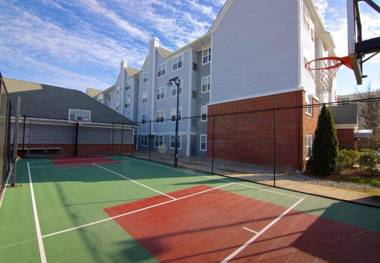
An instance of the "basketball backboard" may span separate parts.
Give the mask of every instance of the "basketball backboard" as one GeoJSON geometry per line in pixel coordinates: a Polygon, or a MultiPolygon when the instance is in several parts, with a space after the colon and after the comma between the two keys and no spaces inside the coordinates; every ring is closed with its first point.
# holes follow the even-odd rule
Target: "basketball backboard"
{"type": "Polygon", "coordinates": [[[380,36],[368,39],[363,39],[363,29],[362,24],[360,7],[365,4],[376,13],[380,16],[380,8],[378,4],[373,0],[347,0],[347,20],[348,30],[347,34],[348,46],[348,53],[352,60],[352,67],[358,84],[362,84],[363,72],[363,63],[364,63],[380,52],[380,36]]]}

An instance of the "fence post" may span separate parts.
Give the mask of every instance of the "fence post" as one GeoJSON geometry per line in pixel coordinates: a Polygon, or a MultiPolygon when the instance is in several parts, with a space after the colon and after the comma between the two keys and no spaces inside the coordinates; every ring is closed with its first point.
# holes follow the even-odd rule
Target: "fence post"
{"type": "Polygon", "coordinates": [[[17,160],[18,144],[18,136],[19,120],[21,108],[21,97],[17,97],[16,104],[16,113],[14,125],[14,131],[13,129],[14,134],[13,141],[13,164],[12,175],[11,186],[14,187],[16,183],[16,164],[17,160]]]}
{"type": "Polygon", "coordinates": [[[26,118],[27,118],[25,114],[23,117],[23,129],[22,144],[22,152],[24,155],[25,145],[25,136],[26,122],[26,118]]]}
{"type": "Polygon", "coordinates": [[[114,150],[113,152],[114,140],[114,122],[112,122],[112,126],[111,139],[111,155],[113,155],[113,154],[114,150]]]}
{"type": "Polygon", "coordinates": [[[211,162],[211,172],[213,175],[214,171],[214,149],[215,143],[214,145],[215,139],[215,116],[213,116],[212,119],[212,145],[211,162]]]}
{"type": "Polygon", "coordinates": [[[122,122],[121,131],[121,155],[124,155],[124,150],[123,152],[124,148],[124,122],[122,122]]]}
{"type": "Polygon", "coordinates": [[[276,187],[276,109],[274,109],[273,112],[273,167],[274,183],[274,187],[276,187]]]}
{"type": "Polygon", "coordinates": [[[151,138],[152,134],[151,136],[152,125],[152,121],[148,122],[150,123],[150,128],[148,138],[148,159],[151,160],[151,138]]]}

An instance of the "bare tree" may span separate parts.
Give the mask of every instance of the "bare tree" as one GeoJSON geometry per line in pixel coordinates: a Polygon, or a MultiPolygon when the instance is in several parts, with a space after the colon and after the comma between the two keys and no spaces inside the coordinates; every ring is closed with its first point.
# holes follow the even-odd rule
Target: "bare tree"
{"type": "Polygon", "coordinates": [[[359,99],[364,99],[368,101],[360,103],[359,110],[360,125],[364,128],[373,130],[374,136],[378,132],[380,132],[380,89],[371,89],[371,85],[368,85],[368,89],[364,92],[359,92],[358,90],[358,95],[359,99]]]}

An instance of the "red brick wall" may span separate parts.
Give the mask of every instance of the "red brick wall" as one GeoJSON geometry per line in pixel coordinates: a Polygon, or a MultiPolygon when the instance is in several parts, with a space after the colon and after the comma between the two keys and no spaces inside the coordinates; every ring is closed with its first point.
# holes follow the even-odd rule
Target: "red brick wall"
{"type": "Polygon", "coordinates": [[[354,129],[337,129],[337,135],[340,149],[355,149],[356,147],[356,141],[354,137],[354,129]]]}
{"type": "MultiPolygon", "coordinates": [[[[304,111],[303,118],[303,132],[304,136],[301,138],[303,147],[302,152],[302,158],[304,162],[303,168],[305,168],[307,155],[306,146],[306,135],[312,135],[314,140],[315,132],[315,131],[317,127],[319,114],[320,112],[320,107],[318,106],[313,106],[312,114],[311,116],[307,113],[306,112],[306,108],[304,108],[303,113],[304,111]]],[[[317,100],[313,99],[313,104],[317,104],[319,103],[317,100]]]]}
{"type": "MultiPolygon", "coordinates": [[[[208,124],[208,154],[210,158],[213,153],[215,159],[231,160],[263,165],[272,165],[274,144],[273,135],[273,111],[259,111],[264,109],[275,108],[293,107],[304,104],[304,91],[297,91],[285,93],[213,105],[209,105],[209,116],[216,115],[215,117],[210,117],[208,124]],[[239,112],[258,111],[254,113],[239,113],[239,112]],[[221,114],[229,114],[231,115],[218,116],[221,114]],[[214,144],[214,152],[212,148],[214,144]]],[[[276,110],[276,161],[277,165],[297,169],[302,169],[304,165],[303,140],[303,135],[304,109],[299,108],[276,110]]]]}
{"type": "MultiPolygon", "coordinates": [[[[78,156],[94,155],[121,154],[129,154],[133,152],[134,148],[134,144],[123,144],[125,145],[117,144],[78,144],[78,156]]],[[[60,156],[72,156],[74,153],[74,144],[25,144],[24,148],[36,148],[53,147],[62,148],[60,156]]],[[[21,145],[18,146],[21,147],[21,145]]]]}

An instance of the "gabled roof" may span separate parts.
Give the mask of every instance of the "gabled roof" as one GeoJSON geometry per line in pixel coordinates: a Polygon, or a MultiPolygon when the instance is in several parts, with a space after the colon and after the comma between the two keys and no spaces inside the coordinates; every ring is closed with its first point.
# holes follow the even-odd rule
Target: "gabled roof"
{"type": "Polygon", "coordinates": [[[90,97],[81,91],[63,88],[49,85],[41,84],[19,80],[4,78],[4,81],[8,91],[12,107],[12,115],[14,117],[16,108],[15,106],[17,97],[21,97],[21,115],[37,118],[67,120],[68,118],[68,112],[70,108],[76,109],[91,110],[91,121],[95,123],[119,123],[132,124],[132,122],[127,118],[90,97]]]}
{"type": "Polygon", "coordinates": [[[339,125],[346,124],[344,125],[350,124],[357,125],[358,123],[358,105],[354,104],[341,104],[343,105],[331,106],[329,108],[333,115],[335,122],[335,124],[339,125]]]}
{"type": "Polygon", "coordinates": [[[128,66],[126,70],[128,75],[131,76],[132,76],[138,73],[140,70],[132,67],[128,66]]]}
{"type": "Polygon", "coordinates": [[[158,47],[158,51],[162,57],[166,58],[166,57],[170,56],[173,52],[169,50],[162,47],[158,47]]]}

